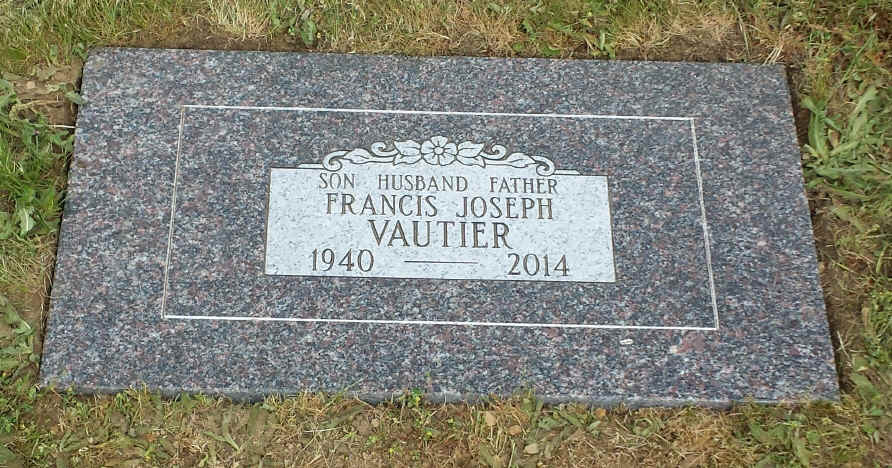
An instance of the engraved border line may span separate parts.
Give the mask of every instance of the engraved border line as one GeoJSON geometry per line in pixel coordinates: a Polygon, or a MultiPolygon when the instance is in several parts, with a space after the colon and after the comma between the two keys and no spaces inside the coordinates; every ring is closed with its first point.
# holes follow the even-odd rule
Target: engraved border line
{"type": "Polygon", "coordinates": [[[690,119],[690,126],[693,144],[693,148],[699,199],[702,219],[702,225],[704,237],[705,251],[708,279],[714,316],[714,326],[716,330],[719,328],[719,320],[717,304],[715,283],[711,259],[710,237],[707,220],[703,190],[703,185],[695,125],[694,119],[690,119]]]}
{"type": "Polygon", "coordinates": [[[499,326],[525,328],[536,327],[590,329],[670,330],[687,331],[718,331],[719,321],[715,285],[711,257],[710,240],[705,207],[702,178],[694,117],[583,114],[535,113],[516,113],[377,109],[339,108],[288,106],[237,106],[185,104],[179,106],[181,111],[177,143],[167,251],[164,267],[164,279],[161,312],[161,319],[240,321],[306,323],[306,322],[420,325],[499,326]],[[403,114],[418,115],[460,115],[506,117],[524,117],[590,119],[645,120],[689,121],[690,125],[703,230],[708,279],[714,318],[714,327],[657,326],[547,323],[456,321],[416,320],[380,320],[313,318],[224,316],[200,315],[166,315],[166,305],[169,286],[169,266],[171,260],[177,185],[180,167],[181,147],[184,129],[185,112],[186,108],[286,111],[361,113],[403,114]]]}
{"type": "Polygon", "coordinates": [[[680,327],[658,326],[614,325],[581,324],[543,323],[511,322],[448,321],[426,320],[390,320],[356,319],[306,318],[276,317],[249,317],[227,316],[215,316],[203,315],[199,316],[179,315],[166,315],[167,319],[213,320],[232,321],[285,322],[312,322],[345,323],[385,324],[406,325],[451,325],[474,326],[500,326],[524,328],[538,327],[559,328],[604,329],[670,330],[701,331],[716,331],[714,327],[680,327]]]}
{"type": "Polygon", "coordinates": [[[172,254],[172,246],[176,203],[177,185],[179,177],[181,146],[184,128],[185,114],[186,106],[180,106],[180,120],[178,128],[173,185],[171,201],[171,209],[169,225],[169,231],[163,277],[163,292],[161,306],[161,315],[162,319],[166,319],[166,304],[169,286],[169,267],[172,254]]]}
{"type": "Polygon", "coordinates": [[[187,104],[181,106],[187,108],[247,110],[292,111],[323,112],[356,113],[405,114],[426,115],[459,115],[482,116],[511,117],[569,118],[582,119],[612,119],[635,120],[657,120],[690,121],[693,117],[662,116],[611,115],[605,114],[573,114],[551,113],[511,113],[489,112],[447,111],[410,110],[392,109],[331,108],[323,107],[304,107],[296,106],[292,107],[272,106],[240,106],[187,104]]]}

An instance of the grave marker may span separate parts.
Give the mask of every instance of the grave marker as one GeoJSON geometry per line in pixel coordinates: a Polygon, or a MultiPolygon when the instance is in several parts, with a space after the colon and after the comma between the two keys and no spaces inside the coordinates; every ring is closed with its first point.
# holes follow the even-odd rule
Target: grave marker
{"type": "Polygon", "coordinates": [[[578,400],[595,403],[720,405],[742,400],[835,399],[838,392],[786,82],[781,67],[753,65],[368,56],[129,49],[94,50],[85,68],[80,109],[41,372],[42,382],[94,393],[141,385],[168,393],[202,391],[246,398],[308,390],[347,391],[372,400],[417,387],[438,400],[530,389],[549,401],[578,400]]]}

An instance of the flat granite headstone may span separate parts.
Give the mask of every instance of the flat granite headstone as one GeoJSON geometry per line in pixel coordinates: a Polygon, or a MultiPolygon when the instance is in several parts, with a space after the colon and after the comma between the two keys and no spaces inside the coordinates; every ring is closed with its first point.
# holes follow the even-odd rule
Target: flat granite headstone
{"type": "Polygon", "coordinates": [[[530,389],[546,401],[582,401],[600,404],[724,404],[744,400],[836,399],[838,390],[787,84],[781,66],[476,58],[439,58],[170,50],[102,49],[92,52],[85,66],[79,115],[41,372],[43,384],[95,393],[143,385],[168,394],[198,391],[247,398],[307,391],[344,391],[372,401],[419,388],[432,398],[449,400],[530,389]]]}

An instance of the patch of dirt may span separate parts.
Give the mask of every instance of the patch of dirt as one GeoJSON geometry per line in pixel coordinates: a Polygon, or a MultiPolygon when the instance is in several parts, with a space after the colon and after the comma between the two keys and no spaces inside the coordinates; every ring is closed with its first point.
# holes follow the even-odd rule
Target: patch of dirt
{"type": "Polygon", "coordinates": [[[836,353],[836,363],[840,386],[846,390],[850,390],[849,379],[852,369],[846,356],[839,351],[853,346],[853,342],[841,343],[839,337],[844,336],[850,340],[857,340],[860,334],[849,332],[860,324],[856,311],[859,310],[860,302],[859,296],[846,290],[847,279],[844,271],[832,265],[840,259],[835,247],[834,229],[828,216],[823,214],[828,202],[819,198],[819,194],[809,193],[808,197],[812,208],[812,221],[819,266],[819,274],[826,307],[832,342],[836,353]]]}
{"type": "Polygon", "coordinates": [[[648,60],[671,61],[716,62],[730,62],[744,60],[746,56],[746,48],[740,35],[738,37],[725,39],[721,41],[710,38],[703,38],[676,36],[671,37],[664,43],[653,48],[645,48],[639,47],[617,50],[616,57],[622,60],[648,60]]]}
{"type": "Polygon", "coordinates": [[[126,40],[114,45],[150,48],[163,48],[209,50],[268,51],[303,51],[307,50],[300,39],[285,35],[269,38],[244,38],[236,37],[229,33],[222,32],[205,18],[197,17],[188,27],[173,29],[166,31],[146,31],[137,33],[126,40]]]}
{"type": "Polygon", "coordinates": [[[49,65],[33,70],[31,76],[22,76],[6,74],[3,76],[11,82],[21,102],[30,109],[45,115],[51,124],[74,126],[77,109],[75,103],[65,97],[66,92],[79,90],[83,64],[80,59],[73,59],[71,64],[65,65],[49,65]]]}
{"type": "Polygon", "coordinates": [[[808,129],[811,116],[811,112],[807,109],[801,106],[799,96],[796,90],[801,89],[802,73],[794,66],[787,66],[787,77],[791,90],[791,101],[796,129],[797,142],[802,149],[808,141],[808,129]]]}

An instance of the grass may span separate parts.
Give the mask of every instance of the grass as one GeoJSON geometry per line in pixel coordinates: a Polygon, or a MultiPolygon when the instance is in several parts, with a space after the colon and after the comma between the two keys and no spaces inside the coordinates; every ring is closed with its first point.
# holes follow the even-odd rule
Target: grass
{"type": "Polygon", "coordinates": [[[517,466],[559,465],[655,466],[892,466],[892,190],[890,59],[892,5],[887,1],[782,1],[629,2],[566,0],[493,1],[379,0],[356,2],[321,0],[173,0],[147,1],[81,0],[0,0],[0,165],[0,466],[161,466],[448,465],[517,466]],[[198,395],[167,399],[139,389],[110,396],[87,397],[36,390],[34,385],[67,160],[71,150],[71,126],[80,64],[89,48],[103,45],[390,53],[421,55],[471,55],[768,62],[785,63],[790,74],[822,277],[844,393],[839,404],[740,405],[729,410],[590,408],[577,405],[546,406],[527,395],[470,404],[431,405],[412,390],[388,403],[372,406],[343,396],[308,394],[244,405],[198,395]]]}

